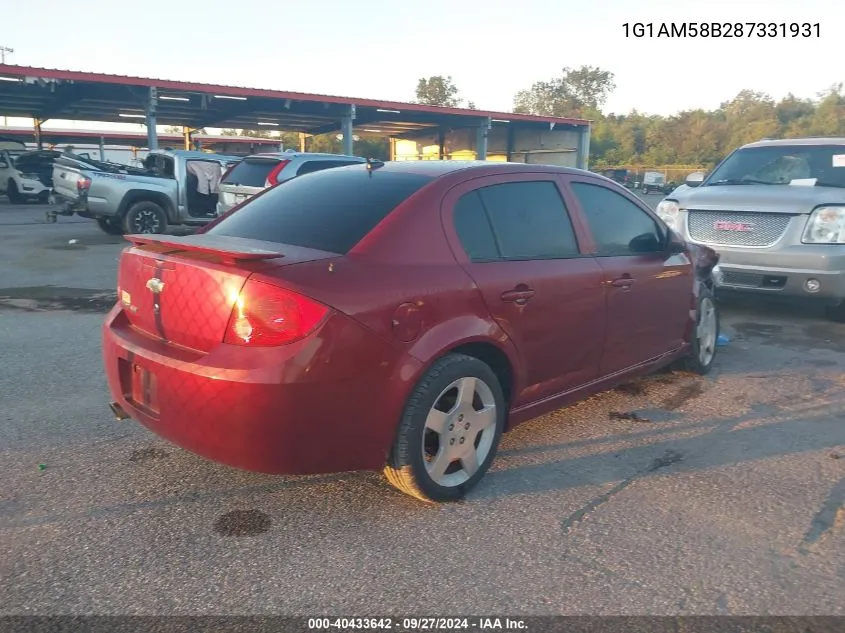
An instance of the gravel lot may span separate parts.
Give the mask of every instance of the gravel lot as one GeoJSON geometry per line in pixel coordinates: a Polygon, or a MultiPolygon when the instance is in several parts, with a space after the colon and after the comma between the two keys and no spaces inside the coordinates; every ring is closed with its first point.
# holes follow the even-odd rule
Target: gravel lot
{"type": "Polygon", "coordinates": [[[112,421],[100,357],[99,327],[115,284],[115,265],[123,240],[102,234],[91,221],[60,217],[55,225],[44,223],[44,206],[13,207],[0,201],[0,611],[5,614],[470,614],[845,614],[845,327],[827,323],[815,309],[742,300],[723,307],[723,330],[733,337],[707,379],[665,372],[528,423],[505,437],[493,470],[465,502],[439,507],[424,505],[393,491],[374,473],[272,478],[215,465],[163,442],[132,421],[112,421]]]}

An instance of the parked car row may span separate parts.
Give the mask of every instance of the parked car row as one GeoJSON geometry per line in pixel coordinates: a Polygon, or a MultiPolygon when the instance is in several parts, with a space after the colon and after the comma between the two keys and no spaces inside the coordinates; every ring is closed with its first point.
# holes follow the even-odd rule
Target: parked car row
{"type": "Polygon", "coordinates": [[[159,234],[176,225],[201,227],[265,189],[300,175],[331,168],[365,162],[365,158],[327,154],[292,152],[258,154],[246,158],[194,151],[154,150],[147,155],[141,168],[124,166],[83,164],[61,157],[55,161],[53,176],[55,199],[64,206],[59,213],[94,219],[102,230],[111,234],[159,234]]]}

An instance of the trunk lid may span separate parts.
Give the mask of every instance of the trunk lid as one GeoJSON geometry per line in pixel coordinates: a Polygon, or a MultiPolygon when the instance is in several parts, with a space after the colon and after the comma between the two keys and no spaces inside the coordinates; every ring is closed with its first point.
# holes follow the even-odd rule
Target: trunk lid
{"type": "Polygon", "coordinates": [[[222,343],[234,304],[248,277],[254,272],[271,267],[283,266],[337,256],[330,253],[240,238],[194,235],[184,237],[133,235],[126,238],[134,244],[121,255],[118,277],[118,298],[132,326],[148,335],[170,343],[205,353],[222,343]]]}

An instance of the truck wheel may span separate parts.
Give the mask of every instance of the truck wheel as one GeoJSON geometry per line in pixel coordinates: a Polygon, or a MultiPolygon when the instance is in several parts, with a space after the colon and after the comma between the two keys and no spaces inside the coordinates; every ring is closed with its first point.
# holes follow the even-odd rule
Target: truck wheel
{"type": "Polygon", "coordinates": [[[826,315],[829,320],[839,323],[845,323],[845,299],[837,304],[830,306],[826,307],[826,315]]]}
{"type": "Polygon", "coordinates": [[[167,218],[165,212],[159,205],[154,202],[148,201],[141,201],[135,203],[130,206],[123,220],[123,229],[126,234],[160,234],[165,232],[167,228],[167,218]]]}
{"type": "Polygon", "coordinates": [[[10,179],[8,183],[7,190],[7,195],[9,199],[12,204],[23,204],[25,201],[25,199],[20,193],[15,182],[10,179]]]}
{"type": "Polygon", "coordinates": [[[97,218],[97,223],[100,229],[107,234],[112,235],[123,235],[123,229],[119,222],[115,222],[108,218],[97,218]]]}

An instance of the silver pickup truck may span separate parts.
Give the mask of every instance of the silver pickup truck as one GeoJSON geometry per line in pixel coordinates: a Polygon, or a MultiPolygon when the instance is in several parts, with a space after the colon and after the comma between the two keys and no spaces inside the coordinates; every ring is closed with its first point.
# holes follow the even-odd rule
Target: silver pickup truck
{"type": "Polygon", "coordinates": [[[734,151],[708,175],[698,172],[689,176],[684,187],[680,187],[658,204],[657,212],[668,225],[690,242],[708,246],[720,253],[720,261],[714,276],[719,290],[818,299],[825,303],[829,319],[845,323],[845,138],[806,138],[802,139],[766,140],[746,145],[734,151]]]}
{"type": "Polygon", "coordinates": [[[145,159],[143,168],[103,164],[98,168],[82,168],[78,161],[59,159],[54,163],[53,180],[53,195],[64,208],[58,213],[95,219],[102,230],[112,235],[150,233],[164,233],[170,225],[204,225],[217,217],[216,212],[220,179],[228,167],[240,161],[239,157],[199,152],[176,150],[152,150],[145,159]]]}

